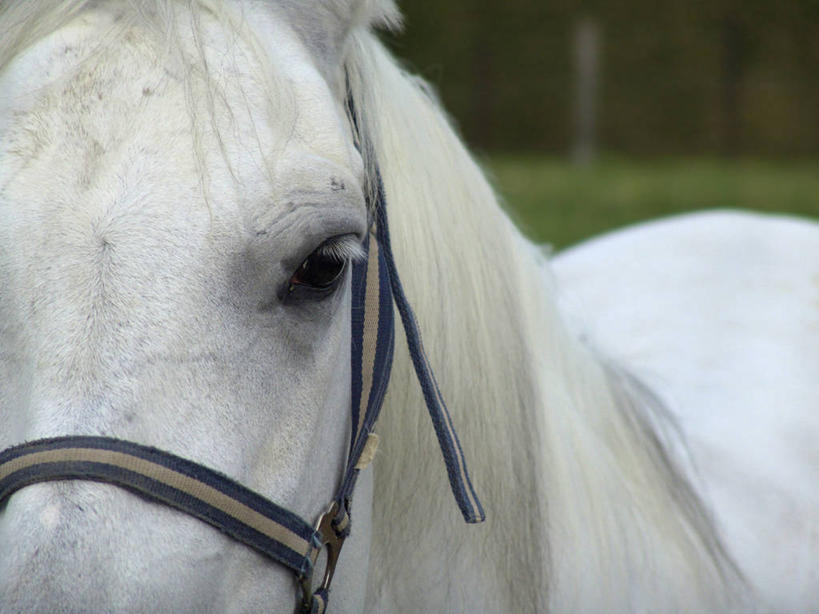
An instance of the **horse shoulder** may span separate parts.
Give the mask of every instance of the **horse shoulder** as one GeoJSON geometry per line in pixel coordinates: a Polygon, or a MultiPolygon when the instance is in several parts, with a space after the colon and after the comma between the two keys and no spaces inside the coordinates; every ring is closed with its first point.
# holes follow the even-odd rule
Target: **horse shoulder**
{"type": "Polygon", "coordinates": [[[586,242],[553,258],[562,307],[573,326],[597,348],[644,380],[670,406],[686,435],[704,499],[710,504],[727,546],[750,582],[780,611],[801,612],[813,607],[819,590],[819,457],[816,444],[819,439],[819,354],[816,343],[819,319],[819,224],[794,218],[727,211],[689,214],[629,228],[586,242]]]}

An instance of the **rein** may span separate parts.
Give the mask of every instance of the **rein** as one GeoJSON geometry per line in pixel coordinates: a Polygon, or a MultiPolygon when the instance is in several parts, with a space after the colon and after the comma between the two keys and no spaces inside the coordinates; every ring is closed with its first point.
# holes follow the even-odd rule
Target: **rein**
{"type": "Polygon", "coordinates": [[[390,376],[394,345],[394,303],[400,314],[411,358],[442,452],[452,492],[467,523],[482,522],[486,516],[471,484],[460,443],[422,344],[418,326],[399,278],[391,250],[382,180],[376,172],[374,226],[364,243],[367,259],[352,265],[351,366],[351,437],[347,463],[340,484],[325,513],[312,524],[248,488],[207,467],[162,450],[115,438],[87,436],[65,436],[29,442],[0,451],[0,507],[15,491],[34,483],[59,480],[87,480],[114,484],[154,502],[165,504],[202,520],[271,559],[291,569],[302,591],[297,611],[303,614],[322,614],[326,610],[331,582],[341,548],[350,531],[351,502],[358,474],[371,461],[378,438],[371,432],[381,408],[390,376]],[[320,585],[313,591],[313,572],[320,552],[327,548],[327,564],[320,585]]]}

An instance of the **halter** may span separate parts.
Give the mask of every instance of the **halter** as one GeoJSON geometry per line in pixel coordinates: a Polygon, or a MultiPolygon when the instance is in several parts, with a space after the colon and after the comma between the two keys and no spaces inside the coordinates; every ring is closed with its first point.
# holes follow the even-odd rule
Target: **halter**
{"type": "Polygon", "coordinates": [[[394,345],[393,301],[401,317],[411,358],[443,455],[452,492],[467,523],[478,523],[486,517],[472,486],[459,440],[422,345],[419,329],[398,276],[391,249],[382,180],[376,172],[373,228],[363,243],[368,258],[352,265],[351,365],[351,437],[347,463],[340,484],[326,512],[313,525],[248,488],[207,467],[155,448],[108,437],[66,436],[29,442],[0,452],[0,507],[16,491],[32,483],[76,479],[110,483],[192,515],[293,571],[302,592],[297,611],[303,614],[323,614],[326,608],[329,590],[340,550],[350,531],[351,500],[358,475],[371,459],[378,441],[372,430],[381,408],[390,375],[394,345]],[[313,592],[313,573],[318,556],[325,547],[328,555],[324,576],[318,588],[313,592]]]}

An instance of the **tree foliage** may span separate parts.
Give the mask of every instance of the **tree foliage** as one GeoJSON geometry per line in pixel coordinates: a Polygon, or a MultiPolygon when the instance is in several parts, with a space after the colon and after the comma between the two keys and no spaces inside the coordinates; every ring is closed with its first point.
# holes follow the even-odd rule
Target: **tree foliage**
{"type": "Polygon", "coordinates": [[[594,19],[601,34],[598,135],[602,148],[633,153],[717,153],[763,155],[816,155],[819,145],[819,0],[694,0],[687,2],[664,0],[577,1],[543,0],[440,0],[434,3],[407,2],[402,6],[406,17],[406,30],[388,41],[397,54],[434,84],[471,144],[487,149],[568,151],[571,145],[574,78],[571,53],[573,31],[581,18],[594,19]]]}

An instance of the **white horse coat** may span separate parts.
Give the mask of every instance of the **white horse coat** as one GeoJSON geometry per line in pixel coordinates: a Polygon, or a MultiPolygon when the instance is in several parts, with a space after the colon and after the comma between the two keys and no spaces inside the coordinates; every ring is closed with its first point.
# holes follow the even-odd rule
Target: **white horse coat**
{"type": "MultiPolygon", "coordinates": [[[[747,385],[714,362],[698,363],[714,339],[714,327],[672,323],[680,310],[657,311],[644,327],[695,348],[663,363],[663,345],[644,335],[617,337],[638,319],[594,320],[610,306],[632,311],[621,285],[611,290],[616,249],[588,248],[558,259],[559,276],[581,304],[593,343],[643,376],[692,431],[693,464],[657,399],[577,337],[557,309],[554,280],[541,254],[518,234],[426,87],[401,71],[368,28],[396,19],[390,2],[255,0],[183,2],[132,0],[112,3],[48,2],[9,3],[0,17],[0,449],[39,437],[97,433],[153,445],[213,467],[308,519],[321,513],[339,478],[349,426],[349,282],[322,301],[284,302],[281,292],[299,263],[328,239],[348,261],[367,228],[364,191],[377,163],[383,175],[397,261],[489,518],[483,527],[464,526],[454,504],[405,349],[400,343],[379,430],[384,444],[357,491],[352,538],[345,547],[331,596],[330,612],[815,612],[816,537],[815,394],[808,386],[813,349],[779,336],[757,357],[769,397],[781,388],[793,396],[791,432],[804,435],[791,475],[775,492],[764,486],[785,464],[771,464],[729,442],[727,431],[691,418],[697,408],[719,407],[723,417],[744,412],[747,385]],[[730,487],[760,493],[804,524],[793,529],[737,511],[730,487]],[[720,442],[752,476],[719,474],[724,465],[702,456],[720,442]],[[356,149],[344,104],[348,88],[360,117],[361,155],[356,149]],[[610,260],[602,281],[591,273],[597,253],[610,260]],[[790,360],[803,370],[778,377],[775,368],[790,360]],[[782,575],[776,562],[791,557],[800,567],[782,575]],[[642,338],[651,364],[633,358],[642,338]],[[756,525],[764,527],[751,544],[741,536],[756,525]]],[[[295,586],[288,572],[197,521],[111,486],[74,482],[30,485],[0,509],[0,612],[293,611],[295,586]]],[[[733,266],[699,248],[686,263],[717,272],[709,288],[687,278],[668,296],[660,279],[635,274],[646,296],[690,298],[739,279],[749,258],[733,266]]],[[[763,434],[768,417],[743,414],[731,436],[763,434]]],[[[768,310],[779,295],[772,290],[756,308],[768,310]]],[[[805,224],[805,241],[814,245],[817,230],[805,224]]],[[[736,338],[762,339],[739,327],[736,338]]],[[[735,357],[752,355],[737,344],[735,357]]],[[[646,310],[661,301],[637,301],[646,310]]]]}
{"type": "Polygon", "coordinates": [[[819,225],[793,218],[724,211],[693,214],[629,228],[564,251],[553,262],[565,311],[601,351],[640,376],[674,413],[687,438],[707,500],[711,502],[718,525],[727,546],[750,581],[781,612],[813,611],[817,603],[819,536],[819,438],[819,359],[814,332],[819,328],[819,225]]]}

